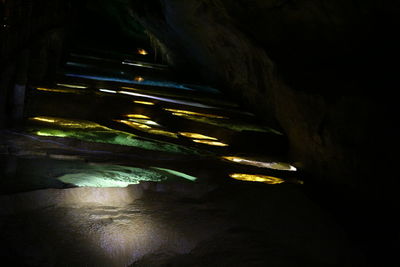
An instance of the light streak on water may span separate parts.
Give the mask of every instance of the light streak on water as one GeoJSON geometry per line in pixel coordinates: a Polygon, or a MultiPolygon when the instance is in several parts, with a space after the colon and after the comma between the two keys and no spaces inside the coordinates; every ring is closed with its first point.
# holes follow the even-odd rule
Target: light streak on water
{"type": "Polygon", "coordinates": [[[211,109],[218,109],[218,107],[207,105],[196,102],[182,100],[166,98],[162,97],[158,97],[144,94],[126,91],[119,91],[120,94],[128,95],[133,96],[147,98],[161,101],[171,103],[184,105],[197,107],[211,109]]]}
{"type": "Polygon", "coordinates": [[[81,89],[85,89],[89,88],[87,86],[77,85],[71,84],[67,84],[57,83],[58,86],[66,87],[68,88],[81,89]]]}
{"type": "Polygon", "coordinates": [[[272,161],[271,162],[267,162],[256,160],[248,159],[240,157],[230,156],[221,157],[223,158],[223,159],[240,164],[253,166],[262,168],[266,168],[278,170],[289,171],[297,171],[297,169],[293,166],[289,164],[280,162],[276,162],[272,161]]]}
{"type": "Polygon", "coordinates": [[[283,179],[278,178],[270,176],[263,175],[247,174],[237,173],[233,173],[235,174],[230,174],[230,177],[237,180],[255,182],[260,182],[268,184],[281,184],[285,182],[283,179]]]}
{"type": "Polygon", "coordinates": [[[230,145],[221,142],[208,140],[201,140],[195,139],[191,141],[194,141],[192,142],[208,145],[212,146],[225,147],[230,145]]]}
{"type": "Polygon", "coordinates": [[[194,91],[205,91],[211,93],[219,93],[219,91],[213,88],[202,86],[194,86],[186,85],[174,82],[163,81],[151,80],[142,78],[144,80],[138,79],[139,80],[132,79],[113,77],[102,76],[94,75],[86,75],[71,73],[66,73],[65,76],[70,77],[87,79],[94,80],[103,81],[118,82],[139,85],[143,85],[161,87],[175,88],[178,89],[194,91]]]}
{"type": "Polygon", "coordinates": [[[99,91],[106,93],[110,93],[115,94],[118,92],[114,90],[104,89],[99,89],[99,91]]]}

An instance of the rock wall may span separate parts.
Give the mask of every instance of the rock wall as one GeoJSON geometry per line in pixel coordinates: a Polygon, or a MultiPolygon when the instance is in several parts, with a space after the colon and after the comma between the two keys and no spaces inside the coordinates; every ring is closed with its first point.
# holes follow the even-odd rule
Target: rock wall
{"type": "Polygon", "coordinates": [[[65,30],[71,15],[69,1],[59,0],[54,1],[46,0],[32,0],[24,1],[20,0],[14,1],[5,0],[0,2],[0,18],[1,22],[0,33],[0,128],[11,124],[12,120],[9,118],[13,109],[13,99],[15,84],[24,86],[29,83],[42,82],[49,79],[51,80],[55,73],[56,67],[61,62],[65,39],[65,30]]]}
{"type": "Polygon", "coordinates": [[[160,0],[156,1],[133,1],[131,6],[134,17],[162,44],[168,59],[178,68],[191,66],[190,74],[199,75],[204,80],[224,88],[229,93],[250,107],[269,123],[276,123],[283,128],[289,139],[293,161],[318,181],[344,186],[374,194],[391,188],[395,184],[394,171],[394,158],[385,153],[385,148],[395,146],[398,132],[390,122],[395,120],[394,90],[395,72],[388,65],[389,59],[397,57],[395,46],[399,45],[392,34],[398,25],[399,4],[394,1],[328,1],[306,0],[293,1],[261,0],[244,1],[212,0],[160,0]],[[376,181],[376,176],[384,176],[386,181],[383,189],[376,181]]]}

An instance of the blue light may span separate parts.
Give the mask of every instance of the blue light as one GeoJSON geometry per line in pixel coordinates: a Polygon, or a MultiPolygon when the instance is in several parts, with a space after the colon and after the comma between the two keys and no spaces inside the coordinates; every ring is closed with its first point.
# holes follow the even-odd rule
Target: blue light
{"type": "Polygon", "coordinates": [[[173,82],[162,81],[152,80],[147,80],[145,79],[140,81],[136,81],[131,79],[112,77],[101,76],[93,75],[85,75],[70,73],[65,74],[67,77],[82,78],[86,79],[103,81],[118,82],[131,84],[138,85],[143,85],[161,87],[175,88],[178,89],[194,91],[204,91],[216,94],[220,93],[219,91],[213,88],[204,86],[190,85],[186,85],[173,82]]]}

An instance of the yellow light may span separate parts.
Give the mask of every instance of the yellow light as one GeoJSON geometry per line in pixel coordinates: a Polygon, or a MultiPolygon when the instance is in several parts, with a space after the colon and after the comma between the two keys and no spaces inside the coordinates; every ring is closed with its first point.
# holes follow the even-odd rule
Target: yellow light
{"type": "Polygon", "coordinates": [[[124,116],[126,116],[126,117],[138,119],[149,119],[151,118],[145,115],[139,114],[128,114],[124,116]]]}
{"type": "Polygon", "coordinates": [[[237,173],[233,173],[235,174],[230,174],[230,177],[237,180],[245,181],[258,182],[262,182],[268,184],[280,184],[286,182],[282,179],[270,176],[262,175],[243,174],[237,173]]]}
{"type": "Polygon", "coordinates": [[[80,127],[83,125],[76,123],[60,123],[60,125],[65,126],[72,127],[75,128],[80,127]]]}
{"type": "Polygon", "coordinates": [[[75,120],[71,120],[59,118],[47,117],[35,117],[29,119],[32,120],[39,121],[43,122],[50,123],[69,128],[79,128],[83,129],[94,128],[101,128],[105,129],[107,127],[105,127],[93,122],[75,120]]]}
{"type": "Polygon", "coordinates": [[[53,119],[52,119],[45,117],[35,117],[31,119],[34,120],[46,122],[53,123],[57,120],[53,119]]]}
{"type": "Polygon", "coordinates": [[[223,147],[229,146],[230,145],[221,142],[208,140],[201,140],[196,139],[192,140],[193,142],[198,143],[214,146],[218,146],[223,147]]]}
{"type": "Polygon", "coordinates": [[[209,118],[226,119],[230,119],[227,117],[218,115],[202,113],[195,112],[186,110],[172,109],[166,109],[164,110],[172,112],[173,115],[180,116],[191,115],[205,117],[209,118]]]}
{"type": "Polygon", "coordinates": [[[231,156],[226,156],[221,158],[223,158],[223,159],[237,163],[241,164],[254,166],[262,168],[266,168],[278,170],[289,171],[297,171],[297,169],[293,166],[289,164],[280,162],[265,162],[248,159],[239,157],[231,156]]]}
{"type": "Polygon", "coordinates": [[[144,78],[139,76],[138,76],[133,79],[138,82],[143,82],[144,80],[144,78]]]}
{"type": "Polygon", "coordinates": [[[154,126],[161,126],[161,125],[154,121],[145,119],[129,119],[129,121],[138,123],[143,124],[154,126]]]}
{"type": "Polygon", "coordinates": [[[67,137],[67,135],[65,134],[60,133],[56,134],[52,134],[40,131],[39,131],[35,133],[39,136],[52,137],[67,137]]]}
{"type": "Polygon", "coordinates": [[[141,123],[133,122],[125,120],[117,120],[117,122],[123,123],[133,128],[138,129],[150,129],[153,128],[149,126],[141,123]]]}
{"type": "Polygon", "coordinates": [[[42,88],[38,87],[40,88],[36,88],[37,90],[42,91],[52,92],[61,93],[79,93],[79,92],[75,90],[61,89],[56,89],[42,88]]]}
{"type": "Polygon", "coordinates": [[[67,84],[63,84],[59,83],[56,85],[69,88],[80,89],[85,89],[89,87],[85,86],[77,85],[67,84]]]}
{"type": "Polygon", "coordinates": [[[157,129],[153,129],[153,128],[147,125],[141,123],[123,120],[115,120],[118,122],[122,123],[131,127],[138,130],[143,131],[147,133],[153,134],[162,135],[169,137],[177,138],[178,137],[175,133],[157,129]]]}
{"type": "Polygon", "coordinates": [[[140,48],[137,50],[138,54],[143,55],[148,55],[148,52],[144,49],[140,48]]]}
{"type": "Polygon", "coordinates": [[[184,132],[179,132],[179,134],[185,137],[196,139],[200,139],[215,140],[219,140],[216,138],[212,137],[196,133],[184,132]]]}
{"type": "Polygon", "coordinates": [[[148,105],[154,105],[156,104],[152,102],[142,101],[135,101],[133,102],[137,104],[148,105]]]}
{"type": "Polygon", "coordinates": [[[178,135],[175,133],[163,130],[153,129],[152,129],[148,131],[149,133],[154,134],[168,136],[166,137],[178,138],[178,135]]]}

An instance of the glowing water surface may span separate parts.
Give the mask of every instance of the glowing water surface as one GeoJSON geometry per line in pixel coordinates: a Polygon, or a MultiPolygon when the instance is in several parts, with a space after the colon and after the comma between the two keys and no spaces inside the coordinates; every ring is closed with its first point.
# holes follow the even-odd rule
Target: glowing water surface
{"type": "Polygon", "coordinates": [[[156,170],[146,169],[115,165],[106,165],[90,164],[84,168],[72,169],[68,173],[57,178],[59,180],[65,183],[72,184],[79,187],[125,187],[132,184],[138,184],[142,181],[148,181],[159,182],[167,179],[167,176],[156,170]]]}
{"type": "Polygon", "coordinates": [[[216,141],[207,140],[203,140],[193,139],[192,141],[196,143],[198,143],[212,146],[223,147],[229,146],[228,144],[216,141]]]}
{"type": "Polygon", "coordinates": [[[134,103],[139,104],[153,106],[151,105],[155,105],[155,103],[147,101],[134,101],[134,103]]]}
{"type": "Polygon", "coordinates": [[[245,174],[237,173],[233,173],[235,174],[230,174],[230,177],[234,179],[243,181],[260,182],[268,184],[280,184],[286,182],[282,179],[270,176],[263,175],[245,174]]]}
{"type": "Polygon", "coordinates": [[[278,162],[270,161],[272,162],[267,162],[239,157],[231,156],[226,156],[221,158],[223,159],[240,164],[253,166],[262,168],[266,168],[278,170],[289,171],[296,171],[297,169],[293,166],[287,163],[278,162]]]}
{"type": "Polygon", "coordinates": [[[220,127],[225,128],[236,131],[245,131],[268,132],[272,132],[281,135],[283,135],[277,131],[267,127],[245,122],[232,120],[226,117],[212,114],[206,114],[185,110],[167,109],[164,110],[171,112],[172,115],[181,117],[190,120],[220,127]]]}
{"type": "Polygon", "coordinates": [[[237,108],[238,105],[226,99],[215,98],[213,95],[186,94],[182,94],[182,92],[178,92],[173,90],[167,90],[160,88],[139,88],[133,87],[121,86],[120,89],[146,95],[150,95],[154,97],[160,97],[178,100],[178,99],[182,101],[185,100],[191,102],[198,101],[194,103],[202,103],[211,105],[215,108],[220,108],[224,107],[229,108],[237,108]]]}
{"type": "Polygon", "coordinates": [[[144,119],[150,119],[150,117],[146,115],[140,114],[126,114],[125,116],[129,118],[144,119]]]}
{"type": "Polygon", "coordinates": [[[174,115],[179,116],[191,115],[196,116],[208,118],[223,119],[229,119],[229,118],[224,116],[212,114],[202,113],[192,111],[176,109],[169,109],[167,108],[164,110],[172,112],[174,115]]]}
{"type": "Polygon", "coordinates": [[[152,127],[147,123],[145,122],[153,122],[151,121],[143,120],[145,121],[141,122],[138,120],[137,121],[139,122],[129,120],[116,120],[116,121],[124,124],[138,130],[151,134],[161,135],[173,138],[178,138],[178,135],[175,133],[168,131],[152,127]]]}
{"type": "Polygon", "coordinates": [[[198,178],[195,177],[178,171],[169,169],[154,167],[151,168],[154,169],[164,171],[175,176],[183,178],[190,181],[196,181],[198,178]]]}
{"type": "Polygon", "coordinates": [[[145,119],[129,119],[129,121],[138,123],[147,125],[152,126],[162,127],[161,126],[161,125],[154,121],[145,119]]]}
{"type": "Polygon", "coordinates": [[[155,64],[147,63],[138,61],[124,60],[123,62],[122,60],[122,65],[126,65],[138,67],[144,68],[155,69],[163,70],[167,68],[167,66],[155,64]]]}
{"type": "Polygon", "coordinates": [[[76,94],[80,94],[81,92],[81,91],[74,89],[61,89],[47,88],[39,87],[37,88],[36,89],[36,90],[41,91],[57,93],[61,93],[76,94]]]}
{"type": "Polygon", "coordinates": [[[164,102],[177,104],[189,106],[204,108],[211,109],[217,109],[217,107],[204,104],[196,102],[183,100],[174,99],[162,97],[153,96],[151,95],[133,92],[127,91],[117,91],[118,93],[131,96],[146,98],[160,101],[164,102]]]}
{"type": "Polygon", "coordinates": [[[0,187],[0,192],[20,192],[48,188],[65,188],[67,184],[80,187],[125,187],[132,184],[138,184],[145,181],[160,182],[171,180],[196,181],[197,178],[175,170],[153,167],[138,167],[109,164],[89,163],[75,158],[71,159],[55,159],[47,157],[20,157],[6,158],[0,155],[0,187]]]}
{"type": "Polygon", "coordinates": [[[213,140],[219,140],[216,138],[212,137],[201,134],[196,133],[184,132],[179,132],[179,134],[185,137],[194,139],[198,139],[213,140]]]}
{"type": "Polygon", "coordinates": [[[108,89],[97,89],[101,92],[106,93],[117,94],[117,91],[108,89]]]}
{"type": "Polygon", "coordinates": [[[133,134],[112,129],[93,122],[50,117],[37,117],[29,119],[47,125],[46,127],[32,128],[35,133],[40,136],[59,137],[65,137],[77,139],[84,141],[113,144],[136,147],[148,150],[185,154],[201,154],[198,150],[171,143],[164,142],[140,137],[133,134]]]}
{"type": "Polygon", "coordinates": [[[213,88],[200,86],[196,86],[186,85],[174,82],[166,81],[153,80],[143,79],[138,80],[125,78],[121,77],[115,77],[95,75],[87,75],[71,73],[68,73],[64,76],[70,77],[79,78],[102,81],[117,82],[125,83],[129,84],[142,85],[173,88],[192,91],[206,91],[212,93],[219,93],[219,91],[213,88]]]}
{"type": "Polygon", "coordinates": [[[63,87],[78,89],[86,89],[89,87],[85,86],[72,84],[65,84],[59,83],[56,85],[63,87]]]}

